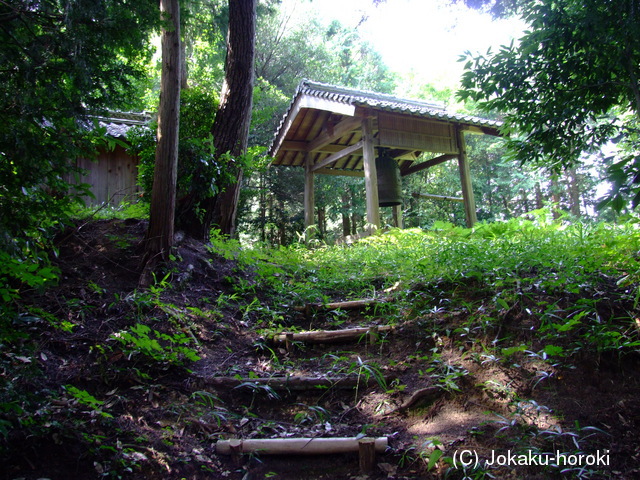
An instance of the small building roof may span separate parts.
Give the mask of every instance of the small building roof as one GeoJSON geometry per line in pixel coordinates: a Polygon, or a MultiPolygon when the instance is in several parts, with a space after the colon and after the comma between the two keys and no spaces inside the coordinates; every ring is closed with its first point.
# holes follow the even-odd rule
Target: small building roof
{"type": "Polygon", "coordinates": [[[133,112],[111,112],[110,116],[94,116],[93,118],[98,121],[98,126],[105,128],[108,136],[116,138],[125,138],[129,130],[135,126],[148,126],[152,116],[145,112],[141,113],[133,112]]]}
{"type": "Polygon", "coordinates": [[[447,111],[442,103],[411,99],[405,99],[390,95],[303,80],[299,85],[289,108],[282,119],[268,153],[274,158],[271,165],[294,166],[303,166],[309,154],[313,165],[326,164],[326,168],[318,169],[317,173],[360,175],[363,168],[362,151],[356,148],[362,137],[361,126],[362,119],[370,117],[373,121],[375,146],[389,148],[392,156],[399,162],[402,171],[406,172],[422,152],[431,152],[443,154],[458,154],[458,149],[455,139],[455,129],[498,136],[500,122],[447,111]],[[336,161],[331,161],[340,150],[342,156],[336,161]],[[348,147],[352,147],[348,154],[344,154],[348,147]]]}

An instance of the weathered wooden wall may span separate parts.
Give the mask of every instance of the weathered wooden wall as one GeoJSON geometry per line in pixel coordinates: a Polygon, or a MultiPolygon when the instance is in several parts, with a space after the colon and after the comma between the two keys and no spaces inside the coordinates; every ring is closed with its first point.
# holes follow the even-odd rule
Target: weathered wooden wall
{"type": "Polygon", "coordinates": [[[85,170],[86,174],[79,181],[91,185],[91,190],[96,198],[85,198],[87,205],[94,205],[106,203],[118,205],[124,201],[135,203],[139,197],[140,189],[137,184],[138,162],[136,158],[130,156],[123,147],[117,145],[113,151],[104,151],[99,154],[96,160],[78,159],[76,165],[85,170]]]}
{"type": "Polygon", "coordinates": [[[458,149],[452,123],[441,122],[398,114],[380,113],[378,117],[379,141],[380,146],[394,147],[433,152],[458,154],[458,149]]]}

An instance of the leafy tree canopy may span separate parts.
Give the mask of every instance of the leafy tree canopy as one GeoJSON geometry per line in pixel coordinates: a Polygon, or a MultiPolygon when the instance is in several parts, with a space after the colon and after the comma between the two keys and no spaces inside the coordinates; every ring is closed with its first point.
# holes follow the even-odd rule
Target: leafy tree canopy
{"type": "MultiPolygon", "coordinates": [[[[481,109],[502,111],[505,115],[503,131],[509,135],[508,146],[518,160],[547,166],[555,170],[575,164],[585,152],[594,152],[610,141],[628,140],[636,130],[640,103],[640,24],[638,20],[638,6],[636,0],[616,0],[611,2],[566,0],[527,1],[521,8],[521,14],[532,28],[516,43],[501,47],[499,51],[475,56],[467,54],[466,72],[463,77],[460,98],[478,101],[481,109]]],[[[617,199],[614,206],[621,206],[621,193],[639,190],[636,182],[640,165],[634,153],[620,159],[609,171],[617,180],[617,199]]],[[[639,203],[637,193],[633,204],[639,203]]]]}
{"type": "Polygon", "coordinates": [[[0,3],[0,69],[2,76],[0,87],[0,109],[3,119],[0,126],[0,234],[16,237],[40,226],[42,222],[64,212],[63,206],[68,200],[65,179],[69,172],[69,159],[82,155],[90,155],[93,144],[87,121],[89,113],[101,113],[107,108],[130,108],[135,106],[131,92],[143,71],[143,63],[147,58],[147,34],[159,17],[156,3],[149,0],[113,0],[97,2],[93,0],[40,1],[20,0],[0,3]]]}
{"type": "Polygon", "coordinates": [[[157,2],[150,0],[0,0],[0,110],[2,117],[0,124],[0,296],[6,306],[18,295],[20,284],[38,288],[55,277],[53,270],[46,266],[46,256],[43,252],[50,228],[64,219],[71,203],[88,191],[81,186],[69,193],[69,181],[76,175],[71,160],[80,157],[91,158],[99,141],[104,141],[103,134],[91,126],[91,115],[103,113],[109,108],[138,109],[134,94],[144,75],[144,64],[149,60],[148,35],[160,19],[157,2]]]}

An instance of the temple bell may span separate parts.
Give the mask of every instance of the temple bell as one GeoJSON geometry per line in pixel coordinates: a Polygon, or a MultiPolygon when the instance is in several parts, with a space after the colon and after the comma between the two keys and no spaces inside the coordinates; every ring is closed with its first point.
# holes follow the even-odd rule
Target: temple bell
{"type": "Polygon", "coordinates": [[[400,205],[402,204],[402,185],[399,165],[386,148],[379,148],[377,157],[375,162],[377,174],[378,195],[380,207],[386,207],[400,205]]]}

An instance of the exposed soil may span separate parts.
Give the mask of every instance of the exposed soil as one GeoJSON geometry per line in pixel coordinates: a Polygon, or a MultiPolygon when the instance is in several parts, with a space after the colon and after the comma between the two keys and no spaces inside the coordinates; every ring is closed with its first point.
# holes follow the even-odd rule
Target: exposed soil
{"type": "MultiPolygon", "coordinates": [[[[0,346],[0,380],[6,388],[0,420],[14,421],[6,439],[0,442],[0,479],[88,479],[105,477],[135,479],[263,479],[443,478],[450,465],[442,460],[427,470],[433,439],[446,458],[471,450],[483,458],[526,451],[607,454],[608,465],[594,467],[590,478],[639,479],[640,381],[637,354],[597,356],[585,351],[573,364],[554,367],[522,352],[505,361],[486,355],[480,342],[470,342],[457,330],[472,312],[446,308],[423,293],[420,285],[409,286],[414,304],[435,301],[431,313],[405,306],[395,330],[373,346],[364,341],[341,345],[275,346],[264,339],[265,311],[298,329],[337,329],[386,323],[385,304],[339,313],[316,310],[305,315],[288,305],[275,305],[268,291],[257,285],[239,297],[237,285],[255,285],[252,271],[242,270],[234,260],[218,256],[191,239],[182,239],[164,285],[160,274],[156,288],[146,292],[137,289],[144,221],[112,221],[82,223],[59,234],[57,265],[62,271],[60,284],[40,294],[32,292],[19,329],[31,335],[0,346]],[[348,437],[388,437],[389,451],[377,456],[377,467],[368,477],[360,473],[357,452],[326,457],[246,455],[236,458],[216,454],[216,441],[232,438],[348,437]],[[217,376],[266,377],[275,375],[316,376],[359,374],[363,381],[356,389],[275,390],[247,385],[236,388],[212,387],[210,379],[217,376]],[[192,364],[177,347],[174,356],[153,359],[130,349],[116,335],[139,323],[148,325],[154,339],[180,334],[201,358],[192,364]],[[374,380],[378,374],[394,379],[385,386],[374,380]],[[20,409],[11,410],[7,405],[20,401],[20,409]],[[77,391],[87,391],[92,397],[83,399],[77,391]]],[[[589,471],[509,464],[485,469],[497,479],[589,478],[589,471]]],[[[517,341],[535,342],[535,321],[522,309],[502,312],[500,329],[486,332],[487,343],[509,331],[517,341]]],[[[484,478],[481,471],[450,469],[448,478],[484,478]]],[[[482,287],[470,285],[466,291],[482,296],[482,287]]],[[[610,317],[616,314],[615,298],[612,294],[610,317]]],[[[343,300],[333,291],[332,300],[343,300]]]]}

